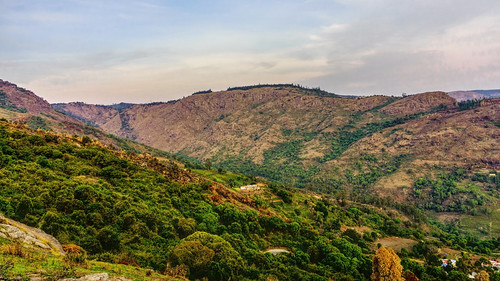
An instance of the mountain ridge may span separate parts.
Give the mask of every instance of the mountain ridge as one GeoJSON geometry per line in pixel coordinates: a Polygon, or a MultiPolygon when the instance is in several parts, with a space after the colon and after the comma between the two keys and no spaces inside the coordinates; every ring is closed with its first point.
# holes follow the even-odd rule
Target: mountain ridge
{"type": "MultiPolygon", "coordinates": [[[[138,104],[129,107],[119,112],[115,111],[105,119],[98,117],[94,119],[102,129],[111,133],[145,143],[157,148],[202,160],[209,159],[215,164],[228,169],[238,169],[238,162],[248,167],[239,170],[266,176],[264,171],[258,172],[258,166],[266,165],[266,161],[277,165],[268,165],[265,169],[287,165],[291,174],[307,171],[302,180],[313,177],[318,167],[342,154],[344,150],[358,141],[386,128],[404,127],[406,123],[414,119],[418,122],[428,122],[422,117],[431,116],[431,120],[452,116],[456,119],[461,113],[456,100],[443,92],[429,92],[400,98],[381,96],[350,98],[335,96],[317,96],[301,95],[300,89],[277,86],[258,86],[218,92],[210,92],[189,96],[174,103],[164,103],[144,105],[138,104]],[[286,149],[292,149],[282,157],[274,154],[286,149]],[[338,148],[332,147],[332,142],[346,142],[338,148]],[[286,157],[289,164],[281,162],[286,157]],[[352,135],[351,140],[344,137],[352,135]]],[[[79,110],[78,105],[71,104],[59,108],[65,112],[91,119],[92,105],[84,105],[79,110]]],[[[493,120],[497,120],[496,111],[488,111],[493,120]]],[[[489,106],[495,108],[499,107],[494,101],[489,106]]],[[[284,180],[284,175],[272,180],[284,180]]],[[[483,120],[486,126],[492,121],[483,120]]],[[[298,184],[292,181],[287,184],[298,184]]],[[[490,133],[489,138],[495,138],[490,133]]]]}

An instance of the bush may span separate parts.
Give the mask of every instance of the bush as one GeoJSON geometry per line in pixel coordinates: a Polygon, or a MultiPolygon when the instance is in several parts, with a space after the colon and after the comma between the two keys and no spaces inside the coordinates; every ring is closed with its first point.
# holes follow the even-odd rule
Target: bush
{"type": "Polygon", "coordinates": [[[68,244],[66,245],[62,245],[63,250],[66,252],[66,256],[64,257],[64,261],[69,264],[72,265],[85,265],[87,261],[87,254],[85,250],[81,247],[73,244],[68,244]]]}
{"type": "Polygon", "coordinates": [[[21,244],[16,242],[16,243],[9,244],[5,245],[1,248],[1,253],[8,255],[12,255],[24,258],[28,257],[28,252],[26,252],[24,248],[21,244]]]}

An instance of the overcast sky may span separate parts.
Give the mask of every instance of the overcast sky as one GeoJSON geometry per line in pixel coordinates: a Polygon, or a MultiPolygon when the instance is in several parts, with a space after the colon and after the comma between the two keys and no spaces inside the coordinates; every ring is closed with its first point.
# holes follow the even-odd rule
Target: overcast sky
{"type": "Polygon", "coordinates": [[[213,0],[209,1],[163,0],[122,0],[118,1],[90,0],[31,0],[0,0],[0,79],[7,80],[31,90],[51,102],[82,101],[92,103],[147,102],[177,99],[200,90],[222,90],[228,87],[266,83],[297,83],[310,87],[319,87],[333,93],[363,95],[380,94],[397,95],[434,90],[488,89],[500,87],[500,1],[496,0],[288,0],[213,0]]]}

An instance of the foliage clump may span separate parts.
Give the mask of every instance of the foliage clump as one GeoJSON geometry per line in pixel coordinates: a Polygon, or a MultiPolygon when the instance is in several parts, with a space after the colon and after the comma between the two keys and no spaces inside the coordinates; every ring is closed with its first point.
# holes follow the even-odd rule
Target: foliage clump
{"type": "Polygon", "coordinates": [[[400,259],[394,251],[394,250],[390,248],[386,248],[382,246],[377,251],[372,260],[373,265],[372,269],[371,280],[376,281],[404,281],[402,274],[403,268],[400,259]]]}

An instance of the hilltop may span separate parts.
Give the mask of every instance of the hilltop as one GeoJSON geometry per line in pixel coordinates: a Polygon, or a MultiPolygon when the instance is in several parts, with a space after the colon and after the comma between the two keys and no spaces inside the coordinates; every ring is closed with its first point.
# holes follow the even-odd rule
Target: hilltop
{"type": "Polygon", "coordinates": [[[402,98],[379,96],[351,98],[333,95],[316,95],[298,87],[264,85],[257,87],[236,87],[225,91],[196,94],[172,103],[138,104],[119,110],[109,107],[74,103],[56,105],[59,110],[87,121],[110,133],[137,141],[169,152],[203,161],[209,160],[217,167],[261,176],[290,185],[329,188],[323,184],[315,184],[316,180],[331,178],[345,178],[335,166],[355,170],[360,150],[351,148],[363,145],[365,153],[376,155],[379,161],[392,161],[399,156],[405,159],[397,169],[403,170],[420,163],[446,163],[451,166],[498,169],[499,150],[493,144],[500,131],[494,122],[500,120],[498,99],[488,101],[473,109],[461,110],[457,101],[444,92],[432,92],[413,95],[402,98]]]}

